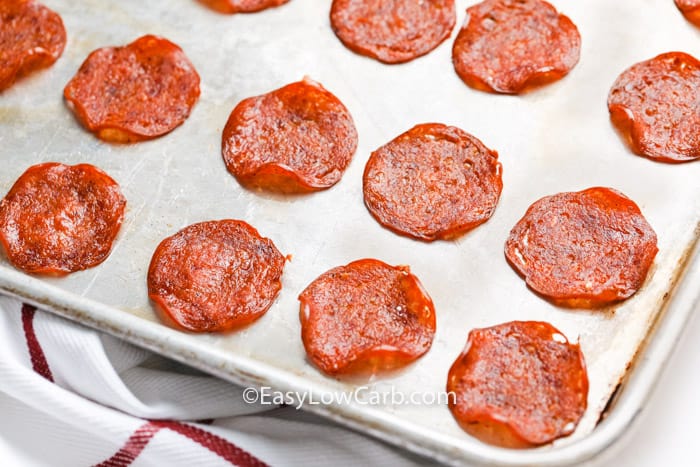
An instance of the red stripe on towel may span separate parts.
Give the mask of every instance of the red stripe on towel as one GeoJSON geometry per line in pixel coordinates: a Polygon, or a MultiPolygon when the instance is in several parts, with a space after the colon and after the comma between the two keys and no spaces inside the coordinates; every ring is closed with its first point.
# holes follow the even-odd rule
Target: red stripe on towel
{"type": "Polygon", "coordinates": [[[34,371],[50,381],[54,381],[53,376],[43,351],[36,336],[33,324],[36,308],[27,304],[22,304],[22,323],[30,358],[34,371]]]}
{"type": "Polygon", "coordinates": [[[164,420],[152,420],[139,427],[126,442],[113,456],[93,467],[128,467],[138,456],[158,431],[164,428],[168,429],[184,436],[213,452],[232,464],[241,467],[268,467],[265,463],[248,452],[223,438],[192,425],[174,421],[164,420]]]}
{"type": "Polygon", "coordinates": [[[246,451],[225,439],[214,434],[201,429],[195,426],[174,421],[162,420],[154,420],[152,423],[163,428],[167,428],[187,437],[220,456],[231,463],[240,467],[267,467],[267,464],[246,451]]]}
{"type": "Polygon", "coordinates": [[[131,435],[122,448],[121,448],[110,458],[95,466],[96,467],[127,467],[134,461],[153,437],[160,429],[160,427],[148,422],[141,426],[131,435]]]}

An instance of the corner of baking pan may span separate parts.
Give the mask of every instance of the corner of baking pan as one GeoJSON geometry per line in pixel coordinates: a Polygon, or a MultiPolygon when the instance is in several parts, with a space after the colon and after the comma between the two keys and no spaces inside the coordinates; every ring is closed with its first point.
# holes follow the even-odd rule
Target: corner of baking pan
{"type": "Polygon", "coordinates": [[[471,463],[478,465],[517,467],[535,465],[544,467],[589,465],[606,460],[623,446],[623,442],[630,438],[651,395],[662,375],[666,363],[671,356],[682,333],[694,311],[700,308],[700,289],[691,285],[700,283],[700,239],[696,239],[688,249],[681,267],[680,278],[670,291],[668,297],[640,348],[631,367],[615,391],[598,424],[591,433],[577,441],[567,445],[528,451],[502,449],[484,445],[472,450],[475,456],[456,458],[452,456],[439,459],[449,464],[471,463]]]}

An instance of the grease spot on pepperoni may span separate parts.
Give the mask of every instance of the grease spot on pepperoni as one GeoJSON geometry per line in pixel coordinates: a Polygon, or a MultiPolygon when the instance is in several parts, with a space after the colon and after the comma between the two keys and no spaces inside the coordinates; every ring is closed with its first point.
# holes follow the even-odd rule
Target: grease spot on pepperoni
{"type": "Polygon", "coordinates": [[[700,0],[675,0],[675,3],[678,8],[683,14],[687,20],[700,27],[700,0]]]}
{"type": "Polygon", "coordinates": [[[101,48],[91,53],[64,90],[64,96],[69,107],[84,126],[103,140],[113,142],[133,142],[155,138],[170,132],[186,120],[199,97],[199,76],[180,47],[161,37],[146,35],[125,46],[101,48]]]}
{"type": "Polygon", "coordinates": [[[345,46],[357,53],[374,58],[382,62],[391,64],[407,62],[432,51],[450,35],[456,21],[455,0],[333,0],[330,13],[331,25],[335,33],[345,46]]]}
{"type": "Polygon", "coordinates": [[[634,65],[622,73],[614,83],[608,97],[608,106],[613,123],[635,153],[662,162],[684,162],[700,159],[700,91],[700,61],[689,55],[681,52],[670,52],[634,65]]]}
{"type": "Polygon", "coordinates": [[[379,371],[403,367],[423,355],[431,346],[436,327],[434,305],[417,278],[412,274],[407,266],[394,267],[374,259],[363,259],[328,271],[317,278],[299,295],[302,338],[309,360],[321,370],[329,375],[350,374],[372,374],[379,371]]]}
{"type": "Polygon", "coordinates": [[[467,85],[477,89],[500,93],[517,94],[562,78],[576,65],[579,59],[581,38],[578,30],[568,17],[558,13],[553,6],[542,0],[486,0],[467,9],[467,21],[459,33],[453,46],[453,63],[457,73],[467,85]]]}
{"type": "Polygon", "coordinates": [[[38,2],[31,0],[3,0],[0,4],[0,91],[9,87],[19,78],[37,69],[49,67],[62,55],[66,42],[66,33],[60,16],[38,2]]]}
{"type": "Polygon", "coordinates": [[[228,331],[247,325],[262,316],[271,306],[281,287],[281,280],[285,259],[270,239],[261,237],[255,228],[242,221],[234,220],[200,222],[189,226],[161,242],[154,253],[149,268],[147,280],[149,297],[172,325],[194,332],[228,331]]]}
{"type": "Polygon", "coordinates": [[[447,392],[455,395],[448,399],[453,416],[465,431],[485,442],[503,447],[524,448],[545,444],[572,433],[587,408],[588,381],[584,358],[579,346],[571,344],[550,324],[543,322],[520,322],[516,321],[482,329],[475,329],[471,331],[464,351],[453,364],[448,375],[447,392]]]}
{"type": "Polygon", "coordinates": [[[11,263],[16,267],[30,273],[62,275],[96,266],[107,258],[122,223],[126,201],[117,183],[103,171],[89,164],[70,166],[57,163],[43,163],[31,167],[21,175],[0,204],[0,240],[11,263]]]}
{"type": "Polygon", "coordinates": [[[326,189],[338,182],[353,156],[357,146],[357,133],[352,117],[341,101],[318,83],[306,78],[299,82],[293,83],[263,95],[245,99],[234,108],[223,131],[222,140],[222,155],[229,171],[244,186],[282,193],[302,193],[326,189]]]}
{"type": "Polygon", "coordinates": [[[501,169],[497,153],[487,148],[481,141],[458,128],[435,123],[429,123],[416,126],[372,153],[364,171],[363,186],[365,204],[372,215],[382,225],[397,233],[425,241],[454,238],[488,220],[495,210],[502,188],[501,169]]]}
{"type": "Polygon", "coordinates": [[[533,290],[561,305],[591,308],[623,300],[633,295],[644,282],[658,249],[656,234],[634,202],[619,192],[608,188],[595,187],[579,192],[561,193],[543,198],[534,203],[511,231],[505,245],[505,255],[512,266],[522,275],[533,290]]]}
{"type": "Polygon", "coordinates": [[[251,13],[261,11],[265,9],[279,6],[288,2],[290,0],[198,0],[203,4],[216,11],[227,14],[242,13],[251,13]]]}

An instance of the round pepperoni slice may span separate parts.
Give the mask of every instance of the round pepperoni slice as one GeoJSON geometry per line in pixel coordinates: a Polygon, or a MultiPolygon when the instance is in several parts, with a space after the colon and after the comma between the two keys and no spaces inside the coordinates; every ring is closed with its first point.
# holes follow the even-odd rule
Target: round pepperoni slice
{"type": "Polygon", "coordinates": [[[221,13],[231,14],[238,13],[248,13],[257,12],[269,8],[279,6],[288,2],[290,0],[199,0],[200,2],[221,13]]]}
{"type": "Polygon", "coordinates": [[[455,25],[456,15],[454,0],[333,0],[330,16],[332,29],[344,45],[357,53],[374,58],[382,62],[391,64],[406,62],[430,52],[447,38],[455,25]]]}
{"type": "Polygon", "coordinates": [[[688,20],[698,26],[700,26],[700,0],[675,0],[676,5],[678,8],[688,20]]]}
{"type": "Polygon", "coordinates": [[[457,128],[434,123],[417,125],[372,153],[364,171],[363,186],[365,204],[376,220],[396,233],[427,241],[454,238],[488,220],[494,212],[502,189],[501,166],[497,159],[498,154],[484,146],[478,139],[457,128]]]}
{"type": "Polygon", "coordinates": [[[457,73],[467,85],[477,89],[502,93],[516,94],[538,86],[563,78],[579,61],[581,39],[578,30],[568,17],[558,13],[553,6],[543,0],[486,0],[467,9],[468,19],[456,38],[453,48],[453,63],[457,73]]]}
{"type": "Polygon", "coordinates": [[[561,193],[543,198],[534,203],[511,231],[505,245],[505,255],[513,267],[524,276],[528,285],[538,293],[563,306],[596,307],[628,298],[641,287],[658,250],[656,234],[643,216],[636,204],[624,195],[612,189],[596,187],[579,192],[561,193]]]}
{"type": "Polygon", "coordinates": [[[418,280],[406,266],[393,267],[375,259],[363,259],[328,271],[317,278],[299,296],[303,343],[309,359],[321,370],[329,375],[348,374],[371,374],[404,366],[423,355],[431,346],[436,327],[434,307],[432,301],[418,280]]]}
{"type": "Polygon", "coordinates": [[[105,141],[116,142],[131,142],[155,138],[171,131],[185,121],[199,96],[199,76],[181,49],[170,41],[156,36],[146,35],[123,47],[109,47],[98,49],[90,54],[74,77],[63,90],[68,105],[75,113],[80,122],[89,130],[105,141]]]}
{"type": "Polygon", "coordinates": [[[661,162],[685,162],[700,158],[700,92],[700,62],[692,56],[679,52],[670,52],[634,65],[622,73],[613,85],[608,98],[608,106],[613,123],[635,153],[661,162]]]}
{"type": "Polygon", "coordinates": [[[222,154],[228,169],[242,185],[274,192],[289,193],[304,193],[329,188],[340,180],[357,147],[357,132],[352,118],[345,106],[333,95],[318,83],[306,78],[302,81],[294,83],[260,96],[245,99],[234,108],[223,131],[222,140],[222,154]]]}
{"type": "Polygon", "coordinates": [[[569,343],[564,335],[546,322],[511,322],[484,329],[475,329],[470,332],[464,352],[459,356],[450,369],[447,384],[449,407],[456,420],[465,431],[485,442],[503,447],[522,448],[538,446],[572,434],[587,407],[588,381],[584,358],[579,346],[569,343]]]}
{"type": "Polygon", "coordinates": [[[64,49],[66,41],[66,33],[61,19],[59,15],[39,3],[32,0],[3,0],[0,4],[0,91],[10,87],[16,79],[37,69],[48,67],[54,63],[61,55],[64,49]]]}
{"type": "Polygon", "coordinates": [[[0,204],[0,240],[11,263],[16,267],[30,273],[62,275],[96,266],[105,260],[110,252],[123,220],[126,201],[117,183],[103,171],[89,164],[70,166],[57,163],[43,163],[31,167],[18,179],[0,204]]]}
{"type": "Polygon", "coordinates": [[[147,280],[149,297],[169,323],[189,331],[198,332],[228,331],[249,324],[264,314],[271,306],[281,287],[280,279],[283,271],[285,260],[271,240],[261,237],[255,228],[242,221],[232,220],[202,222],[191,225],[162,241],[155,251],[150,264],[147,280]]]}

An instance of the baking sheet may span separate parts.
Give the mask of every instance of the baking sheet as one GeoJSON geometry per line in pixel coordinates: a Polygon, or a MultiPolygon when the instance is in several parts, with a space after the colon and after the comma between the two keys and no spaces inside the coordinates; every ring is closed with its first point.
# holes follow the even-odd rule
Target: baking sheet
{"type": "MultiPolygon", "coordinates": [[[[580,340],[590,376],[589,407],[575,434],[536,451],[554,451],[581,440],[594,429],[599,416],[651,327],[695,240],[700,219],[700,164],[664,165],[631,155],[609,124],[606,100],[609,87],[623,68],[672,49],[700,56],[700,33],[684,20],[670,0],[590,0],[586,2],[551,1],[578,25],[583,41],[580,63],[566,79],[523,97],[499,96],[473,91],[461,82],[451,67],[451,38],[429,55],[404,65],[388,66],[349,52],[334,36],[328,24],[329,1],[294,0],[282,7],[251,15],[219,16],[195,2],[82,0],[45,0],[46,4],[62,15],[69,36],[65,54],[52,68],[24,79],[0,96],[0,193],[5,193],[27,166],[46,161],[95,163],[119,182],[128,200],[126,219],[111,256],[101,266],[60,279],[33,279],[16,272],[1,258],[0,287],[49,305],[60,312],[238,382],[312,392],[316,395],[354,391],[359,385],[378,392],[437,394],[444,389],[448,368],[461,351],[470,329],[516,319],[549,321],[573,341],[580,340]],[[614,186],[636,201],[659,236],[659,252],[647,283],[634,298],[602,312],[560,309],[533,295],[502,256],[506,234],[533,201],[551,193],[584,189],[591,186],[614,186]],[[438,327],[431,352],[404,371],[367,381],[339,381],[323,376],[307,363],[300,337],[297,295],[311,280],[328,269],[364,257],[374,257],[392,264],[408,264],[421,280],[436,304],[438,327]],[[436,121],[461,127],[500,153],[505,188],[493,219],[456,241],[427,244],[394,235],[374,222],[362,203],[361,175],[370,152],[417,123],[436,121]],[[146,297],[145,277],[152,252],[161,239],[192,223],[219,218],[245,219],[294,259],[286,265],[281,295],[268,313],[255,324],[233,335],[188,335],[160,325],[146,297]],[[307,196],[274,196],[242,189],[226,171],[220,155],[220,133],[231,110],[241,99],[280,87],[309,75],[343,100],[355,119],[360,137],[358,151],[340,183],[330,190],[307,196]],[[146,33],[160,34],[181,45],[202,78],[202,95],[186,124],[161,139],[132,145],[105,145],[81,128],[62,102],[62,89],[90,51],[102,46],[125,44],[146,33]]],[[[334,405],[329,407],[307,406],[362,429],[444,459],[519,462],[512,452],[486,447],[461,431],[444,404],[334,405]]],[[[458,1],[458,26],[471,1],[458,1]]]]}

